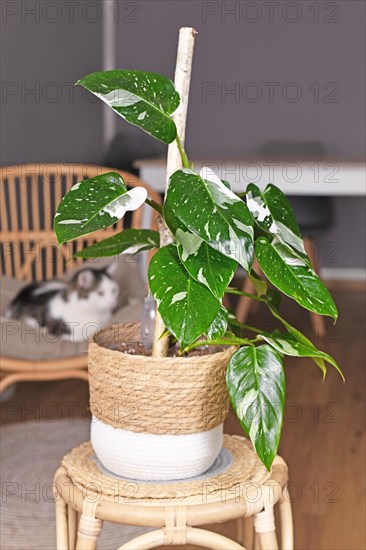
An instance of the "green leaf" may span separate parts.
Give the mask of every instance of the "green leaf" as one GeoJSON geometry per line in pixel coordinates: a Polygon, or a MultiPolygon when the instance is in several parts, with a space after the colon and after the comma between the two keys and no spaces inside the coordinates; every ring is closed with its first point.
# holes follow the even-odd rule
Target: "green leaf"
{"type": "Polygon", "coordinates": [[[303,357],[318,358],[329,363],[334,366],[344,380],[344,378],[340,368],[334,359],[328,354],[319,350],[309,341],[305,343],[304,339],[300,340],[290,333],[284,334],[277,330],[271,335],[261,334],[256,338],[264,340],[280,353],[290,356],[303,357]]]}
{"type": "Polygon", "coordinates": [[[279,309],[281,304],[282,298],[281,294],[277,290],[270,288],[268,288],[266,296],[267,302],[272,312],[277,312],[278,316],[279,314],[279,309]]]}
{"type": "Polygon", "coordinates": [[[315,272],[302,260],[293,254],[290,248],[275,240],[270,243],[265,237],[259,237],[256,241],[256,251],[259,264],[263,272],[272,284],[288,296],[292,298],[303,307],[318,314],[331,316],[336,320],[338,314],[337,309],[330,294],[315,272]]]}
{"type": "Polygon", "coordinates": [[[206,169],[206,180],[190,169],[185,169],[176,171],[170,178],[166,201],[166,205],[173,213],[190,231],[203,240],[211,247],[229,258],[236,261],[248,271],[253,261],[253,235],[252,218],[245,204],[221,182],[217,176],[206,169]]]}
{"type": "Polygon", "coordinates": [[[54,222],[54,228],[59,244],[102,229],[111,226],[124,216],[126,212],[139,208],[146,201],[147,193],[145,187],[135,187],[128,192],[121,175],[111,172],[91,179],[87,179],[74,185],[63,198],[58,207],[54,222]]]}
{"type": "Polygon", "coordinates": [[[220,303],[205,286],[194,280],[189,274],[180,261],[177,250],[176,245],[169,245],[159,249],[150,262],[148,275],[150,288],[166,327],[179,340],[182,352],[190,344],[207,331],[216,317],[220,308],[220,303]]]}
{"type": "Polygon", "coordinates": [[[221,306],[216,317],[206,333],[208,340],[218,340],[223,337],[226,332],[228,325],[228,312],[225,307],[221,305],[221,306]]]}
{"type": "Polygon", "coordinates": [[[221,299],[237,268],[237,263],[209,246],[201,239],[192,233],[178,229],[175,235],[178,245],[178,253],[183,264],[193,278],[208,287],[216,298],[221,299]]]}
{"type": "MultiPolygon", "coordinates": [[[[310,348],[314,347],[313,343],[303,334],[284,319],[281,316],[278,310],[281,298],[280,294],[275,289],[269,289],[267,295],[267,304],[273,316],[278,319],[291,335],[294,338],[300,343],[310,348]]],[[[310,356],[310,357],[322,371],[323,375],[323,379],[325,379],[327,369],[323,358],[319,356],[310,356]]],[[[344,377],[338,365],[332,357],[327,354],[326,361],[335,366],[344,381],[344,377]]]]}
{"type": "Polygon", "coordinates": [[[159,247],[159,233],[156,231],[144,229],[129,229],[124,230],[121,232],[97,243],[89,245],[82,250],[76,253],[74,257],[91,258],[113,256],[123,253],[135,254],[142,251],[159,247]]]}
{"type": "Polygon", "coordinates": [[[279,241],[290,246],[296,255],[298,255],[302,258],[310,265],[310,261],[307,256],[296,219],[290,203],[287,197],[280,189],[270,183],[263,192],[254,184],[248,184],[246,194],[246,201],[248,208],[252,214],[255,221],[256,225],[268,235],[276,236],[279,241]]]}
{"type": "Polygon", "coordinates": [[[252,269],[248,274],[248,276],[258,296],[261,297],[266,295],[268,288],[268,286],[266,282],[252,269]]]}
{"type": "MultiPolygon", "coordinates": [[[[296,328],[291,325],[286,320],[282,318],[278,310],[281,302],[281,294],[272,288],[269,288],[267,292],[267,304],[273,316],[280,321],[287,330],[301,342],[306,345],[312,345],[312,342],[303,334],[296,328]]],[[[312,357],[313,362],[319,367],[323,374],[323,381],[327,373],[327,368],[323,360],[318,357],[312,357]]]]}
{"type": "Polygon", "coordinates": [[[164,206],[164,219],[176,239],[178,252],[180,259],[186,269],[194,279],[208,287],[215,297],[221,299],[237,268],[237,263],[223,255],[211,247],[199,237],[189,231],[186,227],[173,213],[167,201],[164,206]]]}
{"type": "MultiPolygon", "coordinates": [[[[300,331],[294,327],[284,319],[281,316],[278,310],[281,302],[281,297],[280,293],[273,289],[268,289],[267,294],[267,304],[273,316],[279,320],[283,325],[298,341],[303,343],[306,345],[312,345],[312,342],[306,337],[300,331]]],[[[324,381],[327,372],[327,368],[323,360],[319,358],[312,358],[316,365],[319,367],[323,374],[323,379],[324,381]]]]}
{"type": "Polygon", "coordinates": [[[267,344],[257,347],[243,347],[234,353],[229,363],[227,371],[227,384],[233,407],[243,428],[249,436],[259,457],[265,466],[269,470],[276,454],[280,438],[282,428],[285,394],[285,378],[281,356],[267,344]]]}
{"type": "Polygon", "coordinates": [[[228,308],[228,329],[237,337],[241,337],[242,333],[242,328],[241,330],[240,322],[237,320],[234,309],[228,308]]]}
{"type": "Polygon", "coordinates": [[[78,81],[77,85],[81,85],[103,101],[128,122],[141,128],[149,134],[165,143],[171,143],[176,137],[176,127],[174,122],[170,117],[177,108],[180,102],[179,95],[171,81],[167,78],[156,73],[133,70],[113,70],[111,71],[92,73],[78,81]]]}

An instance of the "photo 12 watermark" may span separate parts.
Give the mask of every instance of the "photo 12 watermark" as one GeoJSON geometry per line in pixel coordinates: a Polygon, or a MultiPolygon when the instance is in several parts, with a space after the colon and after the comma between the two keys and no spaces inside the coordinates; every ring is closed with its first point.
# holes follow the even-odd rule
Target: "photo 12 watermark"
{"type": "Polygon", "coordinates": [[[321,83],[317,81],[306,84],[293,81],[281,83],[277,81],[249,82],[224,82],[206,81],[201,83],[202,103],[211,103],[215,102],[224,103],[247,103],[251,104],[260,103],[264,103],[273,104],[281,102],[293,104],[302,101],[310,101],[316,104],[320,103],[327,104],[338,104],[340,101],[340,85],[336,82],[327,82],[321,83]]]}
{"type": "Polygon", "coordinates": [[[109,11],[112,16],[113,23],[135,24],[140,22],[140,2],[120,0],[104,0],[100,1],[84,0],[42,1],[24,0],[20,1],[12,0],[4,0],[0,3],[1,23],[8,23],[16,21],[26,24],[37,23],[56,24],[60,23],[75,24],[82,22],[96,25],[106,17],[109,11]]]}
{"type": "Polygon", "coordinates": [[[79,86],[75,86],[75,82],[61,82],[49,81],[45,82],[35,81],[30,82],[22,81],[3,81],[1,84],[1,103],[7,104],[12,102],[26,104],[39,104],[43,103],[52,104],[56,104],[62,102],[69,104],[73,104],[81,100],[90,103],[94,103],[99,100],[85,89],[79,86]]]}
{"type": "Polygon", "coordinates": [[[202,2],[201,11],[201,17],[202,23],[220,22],[226,24],[226,23],[247,24],[270,23],[272,24],[282,22],[292,25],[304,21],[317,24],[335,24],[340,22],[341,18],[340,2],[326,1],[265,1],[256,0],[252,1],[206,1],[202,2]]]}

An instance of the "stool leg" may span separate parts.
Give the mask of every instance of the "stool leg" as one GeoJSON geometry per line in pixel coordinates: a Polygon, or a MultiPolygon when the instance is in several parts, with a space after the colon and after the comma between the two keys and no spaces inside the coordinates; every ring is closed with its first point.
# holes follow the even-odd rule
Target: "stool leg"
{"type": "Polygon", "coordinates": [[[293,525],[291,503],[287,487],[285,487],[283,491],[283,498],[279,505],[281,528],[281,550],[293,550],[293,525]]]}
{"type": "Polygon", "coordinates": [[[57,550],[69,550],[68,535],[68,523],[67,506],[65,502],[60,495],[57,494],[56,505],[56,542],[57,550]]]}
{"type": "Polygon", "coordinates": [[[274,514],[272,506],[258,513],[254,516],[255,538],[255,550],[278,550],[278,545],[276,536],[274,514]]]}
{"type": "Polygon", "coordinates": [[[96,502],[90,502],[84,499],[83,506],[78,528],[76,550],[95,550],[98,537],[102,527],[102,521],[95,517],[96,508],[98,503],[96,502]]]}
{"type": "MultiPolygon", "coordinates": [[[[316,314],[312,312],[309,312],[313,329],[315,333],[315,337],[323,338],[326,333],[326,326],[324,317],[316,314]]],[[[313,239],[309,237],[304,237],[303,240],[305,249],[314,270],[317,274],[319,271],[319,267],[315,253],[313,244],[313,239]]]]}
{"type": "Polygon", "coordinates": [[[68,507],[68,532],[69,548],[70,550],[74,550],[76,546],[77,535],[78,525],[78,514],[76,510],[70,505],[68,507]]]}
{"type": "Polygon", "coordinates": [[[256,550],[278,550],[278,547],[276,535],[275,531],[271,531],[273,532],[269,532],[265,533],[265,532],[256,534],[256,550]]]}

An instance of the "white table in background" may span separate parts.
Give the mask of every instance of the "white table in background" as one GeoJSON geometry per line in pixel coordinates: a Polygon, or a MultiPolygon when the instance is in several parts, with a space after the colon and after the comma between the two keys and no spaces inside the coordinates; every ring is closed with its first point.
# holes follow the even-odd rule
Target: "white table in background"
{"type": "MultiPolygon", "coordinates": [[[[220,178],[228,180],[235,192],[243,192],[248,183],[255,183],[263,190],[268,183],[276,184],[286,195],[351,196],[366,196],[365,163],[361,162],[341,162],[328,160],[305,162],[270,160],[244,160],[242,161],[193,161],[194,169],[198,173],[203,166],[208,166],[214,170],[220,178]]],[[[166,160],[162,159],[137,160],[136,165],[140,170],[140,177],[156,191],[163,193],[166,185],[166,160]]]]}

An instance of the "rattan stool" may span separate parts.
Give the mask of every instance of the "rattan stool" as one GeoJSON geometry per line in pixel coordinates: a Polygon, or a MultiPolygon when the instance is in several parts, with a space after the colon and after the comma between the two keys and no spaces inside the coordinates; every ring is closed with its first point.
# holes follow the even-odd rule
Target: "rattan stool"
{"type": "Polygon", "coordinates": [[[288,470],[283,458],[277,457],[269,474],[261,464],[247,439],[236,436],[225,436],[223,450],[212,469],[202,476],[188,480],[169,482],[141,482],[124,479],[106,472],[96,459],[90,443],[84,443],[66,455],[56,473],[54,487],[56,504],[57,550],[95,550],[103,520],[138,526],[152,527],[156,528],[120,546],[118,550],[146,550],[162,545],[179,545],[192,544],[218,550],[232,550],[250,548],[254,542],[255,550],[277,550],[277,543],[273,507],[279,502],[281,526],[281,548],[289,550],[293,549],[293,540],[291,506],[287,490],[288,470]],[[238,519],[238,543],[219,534],[198,528],[198,526],[233,520],[238,519]],[[248,529],[244,522],[253,517],[254,528],[248,529]]]}

